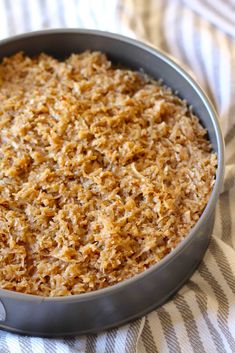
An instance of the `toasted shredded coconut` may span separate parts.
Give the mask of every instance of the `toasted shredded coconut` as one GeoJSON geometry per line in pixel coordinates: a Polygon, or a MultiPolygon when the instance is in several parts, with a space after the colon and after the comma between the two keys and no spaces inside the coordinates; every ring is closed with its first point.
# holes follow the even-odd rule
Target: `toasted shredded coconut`
{"type": "Polygon", "coordinates": [[[87,292],[113,285],[145,270],[168,254],[188,233],[200,216],[208,201],[215,179],[217,159],[206,136],[206,131],[184,101],[174,95],[170,89],[140,73],[113,66],[103,53],[96,52],[86,52],[78,55],[73,54],[63,62],[44,54],[31,59],[22,53],[4,59],[0,66],[0,281],[0,288],[43,296],[63,296],[87,292]]]}

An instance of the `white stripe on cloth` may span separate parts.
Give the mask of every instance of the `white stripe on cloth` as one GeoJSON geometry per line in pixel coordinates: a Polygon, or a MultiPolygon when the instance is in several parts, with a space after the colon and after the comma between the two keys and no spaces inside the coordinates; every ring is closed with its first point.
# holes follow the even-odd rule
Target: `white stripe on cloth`
{"type": "Polygon", "coordinates": [[[115,343],[114,352],[117,353],[122,352],[124,353],[125,351],[126,344],[126,340],[128,332],[129,325],[125,325],[118,329],[117,336],[115,343]]]}
{"type": "Polygon", "coordinates": [[[10,333],[6,335],[6,341],[8,348],[10,352],[19,353],[23,353],[23,351],[21,349],[19,341],[19,336],[12,334],[10,334],[10,333]]]}
{"type": "Polygon", "coordinates": [[[230,4],[228,0],[200,0],[183,0],[187,5],[201,16],[212,23],[217,26],[223,31],[232,36],[235,37],[235,6],[230,4]]]}
{"type": "Polygon", "coordinates": [[[41,2],[44,10],[44,14],[40,15],[45,18],[46,14],[47,14],[48,27],[47,25],[46,28],[54,28],[61,27],[62,25],[60,21],[60,18],[58,10],[57,1],[58,0],[52,0],[48,1],[41,2]]]}
{"type": "Polygon", "coordinates": [[[181,31],[183,46],[185,47],[187,46],[186,54],[187,56],[187,62],[189,67],[193,68],[194,72],[195,79],[199,82],[204,89],[205,89],[205,83],[204,79],[205,79],[202,71],[196,54],[196,50],[194,40],[191,39],[194,38],[195,34],[195,32],[194,34],[195,29],[193,25],[194,15],[191,11],[184,7],[182,11],[182,22],[181,26],[182,30],[181,31]]]}
{"type": "Polygon", "coordinates": [[[70,6],[66,6],[67,1],[63,1],[64,15],[64,20],[67,28],[68,27],[72,27],[76,28],[77,27],[79,23],[78,19],[78,15],[76,3],[74,0],[70,0],[70,6]]]}
{"type": "Polygon", "coordinates": [[[46,353],[45,348],[44,350],[44,346],[43,339],[38,337],[33,337],[35,338],[31,338],[31,345],[33,353],[46,353]]]}
{"type": "Polygon", "coordinates": [[[155,311],[148,315],[149,328],[150,332],[144,329],[143,332],[143,339],[146,344],[147,348],[149,344],[153,345],[155,343],[157,348],[160,352],[164,352],[168,350],[172,350],[176,352],[179,351],[178,347],[182,348],[182,344],[187,341],[186,338],[186,332],[183,340],[177,335],[176,328],[173,324],[171,312],[166,305],[157,311],[155,311]],[[151,342],[152,338],[154,339],[154,342],[151,342]],[[149,336],[151,332],[152,337],[149,336]]]}
{"type": "Polygon", "coordinates": [[[142,319],[113,330],[94,335],[62,339],[31,338],[3,332],[0,336],[0,353],[35,353],[39,352],[54,353],[155,353],[168,352],[172,353],[209,352],[227,353],[235,351],[235,302],[234,297],[235,269],[235,219],[233,215],[235,208],[235,87],[235,40],[224,33],[235,35],[235,31],[231,24],[235,18],[234,11],[228,1],[216,0],[157,0],[65,0],[0,0],[0,39],[10,35],[37,29],[59,27],[77,27],[92,28],[116,32],[148,41],[166,51],[190,70],[197,81],[201,84],[216,106],[226,139],[226,167],[224,189],[216,208],[215,224],[211,243],[202,263],[186,285],[175,296],[162,307],[154,311],[142,319]]]}
{"type": "MultiPolygon", "coordinates": [[[[233,187],[229,193],[229,198],[231,210],[234,210],[235,208],[235,187],[233,187]]],[[[232,246],[235,251],[235,237],[233,236],[235,232],[235,219],[234,215],[231,219],[231,231],[232,237],[231,235],[232,246]]]]}
{"type": "Polygon", "coordinates": [[[37,15],[40,13],[41,9],[38,0],[31,1],[29,0],[25,0],[26,2],[24,7],[27,8],[28,8],[27,13],[30,13],[30,16],[27,17],[27,20],[25,17],[24,21],[28,22],[30,27],[30,30],[36,30],[42,27],[43,23],[43,17],[37,15]]]}
{"type": "Polygon", "coordinates": [[[8,19],[9,17],[7,15],[7,9],[5,0],[0,0],[0,20],[1,26],[0,39],[4,38],[10,35],[10,29],[8,25],[8,19]]]}

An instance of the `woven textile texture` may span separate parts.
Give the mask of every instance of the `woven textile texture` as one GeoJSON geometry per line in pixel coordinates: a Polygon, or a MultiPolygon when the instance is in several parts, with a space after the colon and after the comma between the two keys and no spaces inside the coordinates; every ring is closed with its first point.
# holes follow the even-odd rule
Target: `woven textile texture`
{"type": "Polygon", "coordinates": [[[218,111],[226,145],[226,168],[224,188],[216,208],[216,219],[212,238],[204,259],[192,277],[174,297],[163,306],[144,317],[130,324],[100,334],[63,339],[46,339],[22,336],[0,331],[0,353],[80,353],[125,353],[208,352],[235,352],[235,218],[232,214],[235,210],[235,188],[234,184],[235,166],[235,6],[234,0],[102,0],[0,0],[0,39],[19,33],[45,28],[68,27],[93,28],[115,32],[134,37],[150,42],[173,56],[192,74],[205,90],[218,111]]]}

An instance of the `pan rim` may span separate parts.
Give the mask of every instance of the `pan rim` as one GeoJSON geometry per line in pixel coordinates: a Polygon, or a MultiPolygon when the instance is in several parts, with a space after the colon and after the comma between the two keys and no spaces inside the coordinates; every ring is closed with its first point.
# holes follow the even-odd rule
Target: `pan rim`
{"type": "Polygon", "coordinates": [[[180,243],[180,244],[160,261],[144,271],[132,277],[121,282],[105,288],[85,293],[66,296],[44,297],[44,296],[21,293],[0,288],[0,298],[6,298],[40,303],[45,302],[67,303],[87,301],[102,297],[107,296],[115,292],[121,291],[126,287],[136,282],[140,282],[146,276],[165,267],[178,255],[188,247],[193,240],[197,232],[209,219],[214,209],[218,196],[223,184],[224,166],[224,142],[217,114],[211,102],[200,86],[172,57],[155,47],[135,39],[129,38],[125,36],[104,31],[87,29],[69,28],[59,28],[29,32],[17,35],[0,41],[0,50],[3,45],[16,42],[22,39],[33,38],[50,35],[75,34],[80,34],[98,36],[104,37],[118,41],[124,42],[128,45],[137,47],[151,55],[156,56],[170,66],[189,83],[205,107],[211,120],[215,134],[218,147],[217,158],[218,156],[218,164],[216,172],[216,179],[208,202],[202,214],[197,222],[188,234],[180,243]]]}

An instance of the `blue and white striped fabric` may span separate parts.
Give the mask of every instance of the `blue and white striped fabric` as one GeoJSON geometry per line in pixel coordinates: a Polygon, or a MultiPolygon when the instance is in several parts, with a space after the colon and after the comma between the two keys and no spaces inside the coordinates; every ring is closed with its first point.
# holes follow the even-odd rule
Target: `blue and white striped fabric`
{"type": "Polygon", "coordinates": [[[80,27],[93,28],[115,32],[149,41],[173,56],[192,73],[208,94],[218,111],[226,142],[226,177],[223,192],[216,208],[216,220],[211,243],[204,259],[196,272],[183,288],[164,306],[144,317],[128,325],[99,334],[65,339],[48,339],[24,337],[0,331],[0,353],[7,353],[66,353],[125,353],[156,353],[225,352],[235,352],[235,218],[232,214],[235,210],[235,75],[235,2],[230,0],[82,0],[0,0],[0,39],[23,32],[45,28],[58,27],[80,27]]]}

